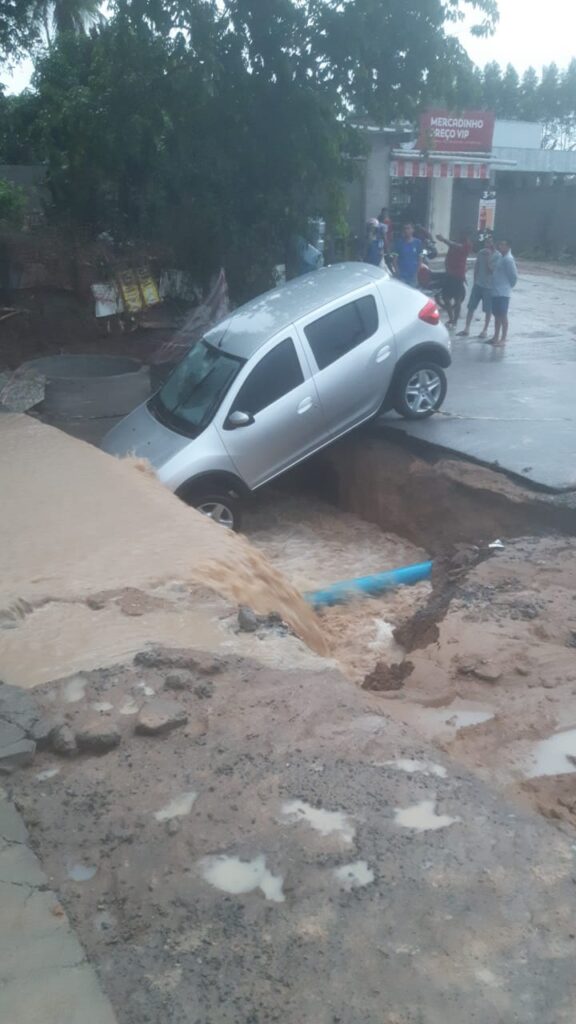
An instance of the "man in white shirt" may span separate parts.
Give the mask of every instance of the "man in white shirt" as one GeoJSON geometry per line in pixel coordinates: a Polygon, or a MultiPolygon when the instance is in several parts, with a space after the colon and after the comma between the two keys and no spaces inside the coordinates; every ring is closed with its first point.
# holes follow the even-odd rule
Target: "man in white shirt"
{"type": "Polygon", "coordinates": [[[508,329],[508,312],[511,294],[518,280],[518,274],[509,241],[503,240],[497,244],[496,250],[491,258],[490,263],[492,274],[492,309],[495,324],[494,335],[489,343],[500,348],[506,344],[508,329]]]}

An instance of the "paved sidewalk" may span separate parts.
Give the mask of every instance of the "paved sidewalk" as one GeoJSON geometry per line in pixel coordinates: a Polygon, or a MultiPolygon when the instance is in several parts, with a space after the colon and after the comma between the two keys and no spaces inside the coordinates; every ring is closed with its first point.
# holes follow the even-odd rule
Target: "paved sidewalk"
{"type": "Polygon", "coordinates": [[[116,1017],[108,1000],[100,988],[96,975],[72,930],[64,911],[53,893],[36,857],[27,844],[28,838],[24,823],[15,808],[3,796],[0,787],[0,1021],[4,1024],[116,1024],[116,1017]]]}
{"type": "Polygon", "coordinates": [[[476,338],[483,322],[481,318],[474,321],[469,340],[453,336],[453,364],[448,372],[449,388],[442,414],[420,422],[404,421],[391,414],[381,419],[376,430],[403,434],[504,469],[538,485],[555,490],[576,489],[576,407],[574,401],[576,385],[576,322],[574,308],[576,297],[576,280],[523,272],[512,299],[510,319],[510,338],[505,350],[491,347],[476,338]]]}

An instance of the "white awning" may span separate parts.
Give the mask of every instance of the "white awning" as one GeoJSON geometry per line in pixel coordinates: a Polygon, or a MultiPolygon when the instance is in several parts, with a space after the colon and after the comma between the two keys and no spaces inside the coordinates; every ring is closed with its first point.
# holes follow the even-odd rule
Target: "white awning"
{"type": "Polygon", "coordinates": [[[490,178],[490,165],[485,162],[462,162],[450,160],[438,161],[407,159],[394,159],[391,163],[390,176],[397,178],[444,178],[485,180],[490,178]]]}

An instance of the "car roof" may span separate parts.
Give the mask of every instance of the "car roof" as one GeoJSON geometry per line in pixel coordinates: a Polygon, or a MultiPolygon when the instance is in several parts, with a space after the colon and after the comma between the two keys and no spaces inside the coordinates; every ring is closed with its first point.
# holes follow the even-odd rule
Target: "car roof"
{"type": "Polygon", "coordinates": [[[274,335],[289,327],[296,320],[316,310],[335,299],[345,296],[374,281],[386,280],[389,276],[386,271],[369,264],[357,262],[347,262],[319,269],[312,273],[299,277],[244,304],[206,333],[206,341],[230,354],[247,359],[274,335]]]}

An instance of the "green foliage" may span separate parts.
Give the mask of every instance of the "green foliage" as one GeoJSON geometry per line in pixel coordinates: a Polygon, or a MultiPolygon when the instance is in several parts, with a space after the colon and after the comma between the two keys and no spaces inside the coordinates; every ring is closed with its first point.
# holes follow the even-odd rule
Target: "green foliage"
{"type": "Polygon", "coordinates": [[[38,37],[39,26],[38,17],[38,0],[0,0],[0,64],[13,65],[22,55],[30,50],[38,37]]]}
{"type": "Polygon", "coordinates": [[[18,105],[0,106],[0,148],[6,153],[22,152],[47,163],[55,217],[96,233],[105,229],[120,240],[139,238],[171,243],[181,263],[206,277],[224,261],[236,298],[269,284],[272,265],[283,260],[286,241],[293,232],[303,230],[309,216],[323,216],[334,232],[343,219],[343,186],[352,177],[361,145],[348,123],[365,117],[383,123],[414,115],[435,96],[452,105],[467,91],[475,95],[481,87],[462,48],[444,28],[469,13],[475,16],[477,33],[491,31],[497,15],[494,0],[283,0],[112,0],[109,19],[86,32],[78,31],[95,5],[89,0],[42,0],[43,7],[58,12],[60,33],[37,65],[33,92],[18,105]]]}
{"type": "Polygon", "coordinates": [[[44,6],[48,17],[51,21],[56,32],[62,34],[66,32],[81,34],[85,32],[88,27],[99,19],[99,13],[101,5],[100,0],[49,0],[44,6]]]}
{"type": "Polygon", "coordinates": [[[493,110],[501,118],[543,122],[544,130],[544,147],[549,148],[576,148],[576,60],[573,60],[566,70],[562,71],[554,64],[544,67],[539,77],[534,68],[529,68],[520,80],[514,68],[509,64],[504,72],[496,62],[486,65],[480,76],[479,100],[482,107],[493,110]]]}
{"type": "Polygon", "coordinates": [[[9,182],[4,179],[0,178],[0,224],[18,228],[22,226],[24,222],[27,204],[26,194],[23,189],[9,182]]]}

